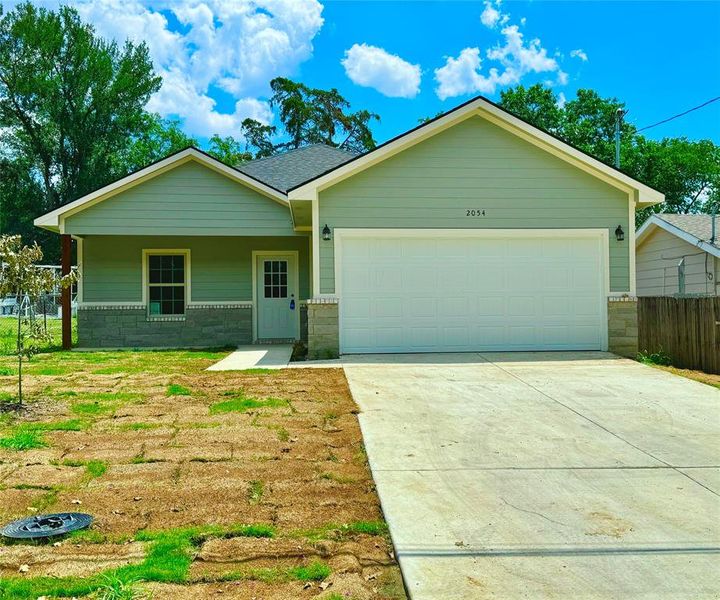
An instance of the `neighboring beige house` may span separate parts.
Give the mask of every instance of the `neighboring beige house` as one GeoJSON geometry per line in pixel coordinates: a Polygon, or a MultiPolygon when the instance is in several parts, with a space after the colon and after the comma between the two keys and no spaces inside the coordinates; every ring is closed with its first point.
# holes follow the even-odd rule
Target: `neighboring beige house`
{"type": "Polygon", "coordinates": [[[683,294],[698,295],[720,295],[718,280],[720,276],[720,244],[719,237],[720,218],[716,218],[716,227],[713,229],[713,215],[704,215],[655,214],[641,226],[636,235],[636,256],[637,296],[663,296],[683,294]]]}

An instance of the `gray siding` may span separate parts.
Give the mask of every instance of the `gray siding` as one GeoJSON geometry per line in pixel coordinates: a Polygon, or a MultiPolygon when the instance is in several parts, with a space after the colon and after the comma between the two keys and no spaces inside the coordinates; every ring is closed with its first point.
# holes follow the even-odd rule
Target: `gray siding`
{"type": "Polygon", "coordinates": [[[191,288],[193,302],[227,302],[252,300],[252,252],[264,250],[298,250],[299,288],[300,299],[306,299],[309,293],[309,237],[305,236],[266,238],[250,237],[246,238],[224,237],[98,236],[88,236],[84,239],[82,267],[83,302],[142,302],[142,249],[191,249],[191,288]]]}
{"type": "Polygon", "coordinates": [[[712,256],[661,228],[656,228],[637,249],[636,257],[637,291],[638,296],[660,296],[678,294],[678,271],[677,266],[681,259],[685,256],[685,269],[686,293],[699,294],[718,294],[720,290],[717,284],[717,279],[720,274],[720,259],[712,256]],[[712,279],[707,278],[707,272],[711,275],[712,279]]]}
{"type": "MultiPolygon", "coordinates": [[[[622,192],[479,117],[473,117],[319,193],[320,228],[326,223],[332,228],[606,228],[610,231],[610,291],[629,291],[629,236],[622,242],[616,242],[613,232],[619,223],[627,233],[630,227],[627,194],[622,192]],[[485,217],[466,217],[467,209],[485,210],[485,217]]],[[[320,293],[334,293],[334,243],[320,240],[320,293]]]]}
{"type": "Polygon", "coordinates": [[[150,179],[67,218],[65,222],[65,232],[73,234],[191,235],[294,236],[289,208],[199,163],[191,161],[150,179]]]}

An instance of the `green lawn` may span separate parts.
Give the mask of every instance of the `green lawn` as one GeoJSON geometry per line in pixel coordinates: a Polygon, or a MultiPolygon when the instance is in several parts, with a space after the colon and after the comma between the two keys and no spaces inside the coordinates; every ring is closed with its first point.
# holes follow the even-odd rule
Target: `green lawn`
{"type": "MultiPolygon", "coordinates": [[[[0,355],[8,355],[13,353],[16,347],[17,325],[17,321],[15,317],[0,317],[0,355]]],[[[43,350],[52,350],[61,348],[61,320],[56,318],[49,318],[46,320],[48,329],[52,336],[52,341],[48,344],[43,345],[43,350]]],[[[77,318],[72,319],[73,344],[77,343],[77,318]]]]}

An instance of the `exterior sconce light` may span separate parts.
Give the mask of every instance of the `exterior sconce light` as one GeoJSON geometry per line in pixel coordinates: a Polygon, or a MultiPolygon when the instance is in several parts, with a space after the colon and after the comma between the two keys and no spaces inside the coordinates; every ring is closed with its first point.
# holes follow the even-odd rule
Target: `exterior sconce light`
{"type": "Polygon", "coordinates": [[[326,224],[325,224],[322,230],[322,239],[325,241],[330,241],[331,239],[331,231],[328,225],[326,224]]]}
{"type": "Polygon", "coordinates": [[[622,242],[624,239],[624,232],[621,225],[620,226],[619,224],[615,230],[615,235],[618,242],[622,242]]]}

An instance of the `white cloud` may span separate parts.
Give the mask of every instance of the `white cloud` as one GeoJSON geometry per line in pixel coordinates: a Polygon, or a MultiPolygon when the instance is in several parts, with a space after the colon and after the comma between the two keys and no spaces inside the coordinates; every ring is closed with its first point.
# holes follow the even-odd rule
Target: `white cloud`
{"type": "Polygon", "coordinates": [[[580,49],[575,49],[570,52],[570,56],[575,58],[579,58],[581,61],[586,62],[588,59],[588,57],[584,50],[580,49]]]}
{"type": "Polygon", "coordinates": [[[419,93],[421,77],[421,70],[419,65],[409,63],[398,56],[389,53],[381,48],[364,44],[354,44],[350,49],[346,50],[345,55],[341,62],[348,77],[355,83],[362,86],[373,88],[386,96],[395,97],[413,98],[419,93]]]}
{"type": "Polygon", "coordinates": [[[501,13],[499,11],[490,1],[485,1],[485,7],[480,18],[483,25],[490,28],[494,28],[498,23],[501,17],[501,13]]]}
{"type": "MultiPolygon", "coordinates": [[[[527,41],[517,25],[507,25],[501,29],[502,40],[485,52],[485,58],[495,63],[484,75],[481,71],[483,61],[478,47],[464,49],[457,58],[447,56],[445,65],[435,70],[435,78],[437,83],[436,92],[441,100],[460,95],[474,93],[493,94],[498,87],[517,84],[528,73],[555,73],[558,85],[567,84],[568,74],[562,71],[556,59],[549,55],[537,37],[527,41]]],[[[508,20],[509,16],[499,13],[498,20],[502,23],[508,20]]],[[[486,3],[485,12],[494,7],[490,4],[486,3]]]]}
{"type": "Polygon", "coordinates": [[[561,109],[563,109],[564,108],[567,101],[565,94],[561,91],[558,95],[558,99],[556,103],[557,107],[561,109]]]}
{"type": "Polygon", "coordinates": [[[241,119],[251,116],[267,123],[273,118],[268,103],[255,98],[268,91],[267,83],[275,76],[290,76],[301,63],[312,56],[313,40],[323,25],[322,6],[317,0],[127,0],[70,0],[84,19],[93,24],[100,35],[123,42],[126,38],[136,42],[146,41],[157,72],[163,77],[163,87],[151,100],[149,108],[166,116],[177,116],[184,121],[184,129],[188,134],[206,137],[214,133],[238,136],[241,119]],[[211,97],[213,87],[219,87],[232,96],[236,103],[232,112],[219,112],[216,101],[211,97]],[[171,13],[180,24],[179,32],[171,31],[164,13],[171,13]]]}

